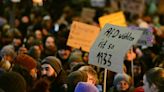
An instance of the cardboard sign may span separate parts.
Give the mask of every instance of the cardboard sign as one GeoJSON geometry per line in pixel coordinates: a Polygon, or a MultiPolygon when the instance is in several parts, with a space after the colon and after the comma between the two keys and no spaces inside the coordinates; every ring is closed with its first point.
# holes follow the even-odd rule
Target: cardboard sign
{"type": "Polygon", "coordinates": [[[100,28],[98,27],[86,24],[74,21],[71,26],[71,28],[68,39],[67,44],[69,46],[80,49],[80,48],[84,51],[89,52],[90,48],[95,40],[98,34],[99,34],[100,28]]]}
{"type": "Polygon", "coordinates": [[[133,31],[125,27],[121,27],[112,25],[107,23],[100,33],[96,40],[92,46],[90,50],[89,59],[89,63],[100,67],[109,69],[110,70],[115,72],[122,73],[123,71],[123,63],[124,57],[126,53],[132,45],[136,43],[142,34],[142,31],[133,31]]]}
{"type": "Polygon", "coordinates": [[[106,0],[90,0],[91,4],[91,6],[96,7],[104,7],[106,3],[106,0]]]}
{"type": "Polygon", "coordinates": [[[91,8],[83,8],[81,14],[81,18],[83,22],[88,23],[92,23],[93,21],[94,16],[95,17],[96,10],[91,8]]]}
{"type": "Polygon", "coordinates": [[[164,5],[164,0],[159,0],[158,7],[158,13],[160,14],[164,14],[164,7],[163,3],[164,5]]]}
{"type": "Polygon", "coordinates": [[[108,23],[119,26],[127,26],[125,17],[123,13],[124,12],[116,12],[118,13],[114,13],[107,15],[103,16],[99,18],[100,27],[103,28],[106,23],[108,23]]]}
{"type": "Polygon", "coordinates": [[[129,12],[133,14],[137,14],[142,15],[143,11],[144,12],[145,5],[144,1],[146,0],[122,0],[121,3],[121,9],[124,11],[129,12]]]}
{"type": "Polygon", "coordinates": [[[139,40],[137,41],[136,45],[143,46],[149,46],[149,47],[153,46],[152,41],[153,41],[153,37],[152,28],[146,29],[148,28],[142,28],[131,26],[133,27],[128,27],[133,30],[133,29],[136,30],[143,31],[143,33],[139,40]]]}

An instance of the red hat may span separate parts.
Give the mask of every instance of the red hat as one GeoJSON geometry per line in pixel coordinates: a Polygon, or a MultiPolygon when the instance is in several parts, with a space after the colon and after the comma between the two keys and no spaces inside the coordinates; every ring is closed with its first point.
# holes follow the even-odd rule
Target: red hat
{"type": "Polygon", "coordinates": [[[20,54],[16,57],[15,61],[15,65],[16,64],[20,65],[24,67],[30,71],[31,69],[36,68],[37,64],[35,59],[34,59],[30,56],[26,54],[20,54]]]}

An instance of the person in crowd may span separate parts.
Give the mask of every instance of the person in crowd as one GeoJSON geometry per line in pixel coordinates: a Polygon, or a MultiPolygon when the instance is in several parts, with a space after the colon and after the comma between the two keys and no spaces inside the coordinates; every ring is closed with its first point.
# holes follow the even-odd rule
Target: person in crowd
{"type": "Polygon", "coordinates": [[[35,35],[35,39],[41,41],[42,41],[43,37],[42,35],[42,31],[38,29],[34,31],[36,32],[34,33],[35,35]]]}
{"type": "Polygon", "coordinates": [[[33,45],[33,47],[32,45],[28,51],[28,55],[29,55],[34,58],[37,62],[41,62],[41,58],[40,60],[41,54],[41,47],[40,49],[39,45],[33,45]]]}
{"type": "Polygon", "coordinates": [[[31,91],[34,81],[37,80],[38,75],[37,72],[38,71],[37,68],[37,61],[33,58],[30,56],[26,54],[18,54],[14,60],[10,69],[11,72],[11,70],[16,72],[22,75],[26,81],[27,85],[27,87],[26,91],[29,92],[31,91]]]}
{"type": "Polygon", "coordinates": [[[79,68],[79,70],[87,72],[87,76],[88,76],[87,82],[93,85],[96,85],[98,82],[98,76],[96,71],[90,66],[83,66],[79,68]]]}
{"type": "Polygon", "coordinates": [[[26,81],[25,80],[19,73],[11,71],[12,72],[7,72],[3,73],[0,77],[0,88],[2,91],[3,92],[26,92],[26,81]]]}
{"type": "Polygon", "coordinates": [[[115,75],[113,83],[114,86],[112,87],[111,88],[109,92],[133,92],[134,89],[132,85],[132,78],[128,75],[125,73],[119,73],[115,75]]]}
{"type": "Polygon", "coordinates": [[[97,88],[93,85],[86,82],[79,82],[75,88],[75,91],[73,92],[99,92],[97,88]]]}
{"type": "Polygon", "coordinates": [[[14,61],[14,64],[17,64],[22,66],[27,69],[30,75],[35,79],[37,78],[37,61],[33,58],[30,56],[26,54],[21,54],[17,55],[14,61]]]}
{"type": "Polygon", "coordinates": [[[84,64],[82,57],[82,52],[80,50],[76,49],[74,49],[71,53],[69,58],[68,61],[70,64],[71,72],[75,66],[80,63],[83,64],[84,64]]]}
{"type": "Polygon", "coordinates": [[[68,62],[68,61],[71,51],[70,49],[66,47],[67,48],[59,48],[57,52],[56,57],[58,57],[60,59],[63,66],[63,69],[68,73],[69,73],[70,67],[70,62],[68,62]]]}
{"type": "Polygon", "coordinates": [[[134,87],[138,87],[143,85],[143,76],[145,72],[145,66],[147,65],[144,65],[144,60],[143,62],[142,58],[138,58],[134,60],[133,63],[133,68],[134,82],[134,87]]]}
{"type": "Polygon", "coordinates": [[[8,61],[8,62],[12,63],[14,58],[15,58],[16,54],[16,52],[15,52],[13,47],[9,45],[4,46],[1,50],[0,53],[0,54],[2,58],[4,61],[8,61]]]}
{"type": "Polygon", "coordinates": [[[143,78],[143,81],[144,85],[143,86],[144,92],[163,92],[164,90],[164,69],[163,68],[155,67],[151,69],[146,72],[143,78]]]}
{"type": "Polygon", "coordinates": [[[40,79],[35,82],[31,92],[51,92],[49,91],[50,85],[50,81],[47,80],[43,78],[40,79]]]}
{"type": "Polygon", "coordinates": [[[54,36],[52,35],[50,35],[46,37],[44,43],[43,41],[44,45],[44,49],[41,55],[41,59],[42,59],[48,56],[55,56],[55,55],[57,51],[57,49],[54,36]]]}
{"type": "Polygon", "coordinates": [[[45,58],[41,61],[41,74],[42,78],[45,78],[51,82],[50,84],[51,88],[50,86],[50,92],[57,92],[55,91],[62,92],[67,92],[66,76],[66,74],[62,67],[61,62],[57,57],[53,56],[49,56],[45,58]]]}
{"type": "Polygon", "coordinates": [[[68,75],[67,79],[68,83],[67,81],[68,87],[68,92],[74,92],[75,90],[75,88],[79,81],[80,82],[87,82],[88,77],[86,72],[84,71],[77,70],[72,72],[68,75]]]}

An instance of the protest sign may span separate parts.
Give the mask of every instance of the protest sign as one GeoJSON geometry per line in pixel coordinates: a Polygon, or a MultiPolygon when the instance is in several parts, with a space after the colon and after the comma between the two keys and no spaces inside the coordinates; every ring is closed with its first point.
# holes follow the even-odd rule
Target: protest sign
{"type": "Polygon", "coordinates": [[[122,73],[123,71],[123,63],[124,57],[126,53],[132,45],[136,43],[142,34],[142,31],[133,31],[125,27],[115,26],[110,24],[106,24],[104,28],[102,30],[92,46],[90,50],[89,59],[89,63],[100,67],[109,69],[110,70],[115,72],[122,73]]]}
{"type": "Polygon", "coordinates": [[[103,28],[106,23],[108,23],[119,26],[127,26],[125,17],[122,11],[114,13],[107,15],[103,16],[99,18],[100,27],[103,28]]]}
{"type": "Polygon", "coordinates": [[[100,28],[92,25],[89,25],[87,24],[74,21],[71,26],[71,28],[68,39],[67,44],[69,46],[80,49],[80,48],[84,51],[89,52],[90,48],[95,40],[98,34],[99,34],[100,28]]]}
{"type": "Polygon", "coordinates": [[[90,0],[91,6],[96,7],[104,7],[106,3],[106,0],[90,0]]]}
{"type": "Polygon", "coordinates": [[[144,11],[145,5],[145,4],[144,0],[122,0],[121,3],[121,9],[124,11],[129,12],[134,15],[135,14],[142,15],[144,11]]]}
{"type": "Polygon", "coordinates": [[[133,26],[129,27],[129,28],[133,30],[133,29],[136,30],[143,31],[143,33],[139,40],[137,41],[136,45],[143,46],[149,46],[149,47],[153,46],[152,41],[153,41],[153,37],[152,28],[147,28],[149,29],[145,28],[133,27],[135,26],[131,27],[133,26]]]}
{"type": "Polygon", "coordinates": [[[94,16],[95,17],[96,10],[91,8],[83,8],[81,14],[81,21],[85,22],[86,23],[92,23],[93,21],[94,16]]]}
{"type": "Polygon", "coordinates": [[[164,0],[159,0],[158,7],[158,13],[160,14],[164,14],[164,7],[163,3],[164,5],[164,0]]]}

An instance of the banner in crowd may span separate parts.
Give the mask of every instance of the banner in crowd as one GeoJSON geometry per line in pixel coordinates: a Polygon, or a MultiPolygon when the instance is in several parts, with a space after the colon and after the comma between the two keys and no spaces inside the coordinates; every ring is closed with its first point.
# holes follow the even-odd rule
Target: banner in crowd
{"type": "Polygon", "coordinates": [[[107,15],[103,16],[99,18],[100,27],[103,28],[106,23],[108,23],[119,26],[127,26],[125,17],[122,11],[114,13],[107,15]]]}
{"type": "Polygon", "coordinates": [[[124,11],[132,13],[130,14],[135,14],[142,15],[144,11],[145,6],[145,2],[144,1],[146,0],[122,0],[121,3],[121,9],[124,11]]]}
{"type": "Polygon", "coordinates": [[[71,47],[80,49],[80,48],[84,51],[89,52],[90,48],[98,35],[100,30],[100,28],[96,26],[90,25],[83,23],[74,21],[71,26],[71,28],[68,39],[67,44],[68,46],[72,46],[71,47]]]}
{"type": "Polygon", "coordinates": [[[126,53],[133,44],[137,44],[136,43],[141,36],[143,32],[143,31],[134,30],[130,30],[129,28],[117,26],[109,24],[106,24],[102,30],[101,31],[99,35],[96,40],[92,46],[90,50],[89,59],[89,63],[100,67],[109,69],[110,70],[115,72],[122,73],[123,71],[123,63],[124,57],[126,53]]]}
{"type": "Polygon", "coordinates": [[[88,8],[84,7],[86,8],[82,8],[81,17],[81,21],[85,22],[86,23],[92,23],[93,21],[94,16],[95,18],[96,10],[92,8],[88,8]]]}
{"type": "Polygon", "coordinates": [[[139,40],[137,41],[136,45],[143,46],[149,46],[149,47],[153,46],[152,41],[153,43],[153,37],[152,28],[146,28],[132,27],[128,27],[133,30],[133,29],[136,30],[143,31],[143,33],[139,40]]]}
{"type": "Polygon", "coordinates": [[[91,6],[96,7],[104,7],[106,3],[106,0],[90,0],[91,6]]]}

